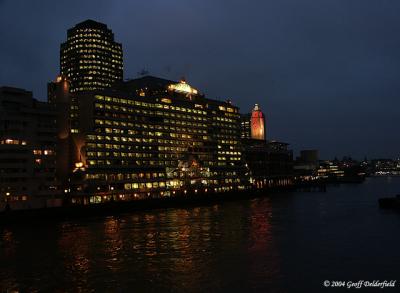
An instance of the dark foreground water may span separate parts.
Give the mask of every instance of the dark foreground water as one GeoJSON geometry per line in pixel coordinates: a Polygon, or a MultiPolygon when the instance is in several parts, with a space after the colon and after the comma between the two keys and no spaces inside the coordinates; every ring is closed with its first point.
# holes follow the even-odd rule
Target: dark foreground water
{"type": "MultiPolygon", "coordinates": [[[[240,201],[204,207],[150,211],[112,217],[81,220],[58,223],[16,225],[0,229],[0,292],[10,292],[14,289],[20,292],[170,292],[208,292],[220,291],[245,292],[369,292],[366,288],[353,289],[323,288],[324,280],[356,281],[361,280],[400,280],[400,213],[380,210],[377,204],[378,196],[400,194],[400,178],[371,178],[362,184],[330,186],[326,192],[303,192],[275,194],[267,198],[240,201]]],[[[400,283],[393,289],[375,289],[374,292],[400,292],[400,283]]]]}

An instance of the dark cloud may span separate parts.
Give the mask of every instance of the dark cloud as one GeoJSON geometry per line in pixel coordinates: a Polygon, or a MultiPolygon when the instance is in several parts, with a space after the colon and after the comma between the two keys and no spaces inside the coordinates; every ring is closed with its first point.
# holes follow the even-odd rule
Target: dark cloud
{"type": "Polygon", "coordinates": [[[397,14],[400,3],[388,0],[334,0],[226,1],[222,0],[186,1],[181,0],[113,1],[38,1],[0,0],[0,84],[12,85],[34,90],[35,96],[45,99],[46,82],[58,74],[59,44],[66,39],[66,30],[84,19],[91,18],[108,24],[115,34],[116,40],[124,45],[125,77],[135,77],[143,68],[153,74],[175,79],[185,76],[187,80],[211,97],[230,98],[245,112],[250,110],[253,103],[259,103],[267,114],[269,137],[288,141],[297,149],[318,147],[324,157],[348,155],[359,156],[399,156],[400,138],[396,137],[400,84],[398,80],[400,73],[400,19],[397,14]]]}

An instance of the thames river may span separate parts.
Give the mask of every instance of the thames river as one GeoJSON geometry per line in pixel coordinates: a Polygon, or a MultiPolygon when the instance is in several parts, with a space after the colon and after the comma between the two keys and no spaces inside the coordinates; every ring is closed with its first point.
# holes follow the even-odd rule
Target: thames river
{"type": "MultiPolygon", "coordinates": [[[[324,287],[324,281],[335,281],[356,282],[360,280],[400,280],[400,213],[379,209],[377,199],[382,196],[393,196],[400,192],[400,178],[368,178],[363,184],[330,185],[325,192],[296,192],[272,194],[267,197],[192,208],[176,208],[139,212],[103,218],[92,218],[67,222],[29,223],[0,228],[0,292],[130,292],[345,292],[350,289],[324,287]]],[[[398,292],[400,285],[396,283],[395,288],[376,289],[372,292],[398,292]]],[[[370,292],[367,288],[353,289],[349,291],[370,292]]]]}

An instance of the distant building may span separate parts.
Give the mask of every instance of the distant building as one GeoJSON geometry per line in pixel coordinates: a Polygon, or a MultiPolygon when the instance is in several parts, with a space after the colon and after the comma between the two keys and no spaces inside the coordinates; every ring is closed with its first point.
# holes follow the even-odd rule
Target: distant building
{"type": "Polygon", "coordinates": [[[266,140],[266,133],[265,116],[258,105],[256,103],[251,113],[245,114],[241,114],[241,138],[250,139],[262,140],[266,140]]]}
{"type": "Polygon", "coordinates": [[[291,150],[288,150],[288,144],[283,142],[271,141],[266,141],[266,135],[265,116],[257,103],[250,114],[241,114],[240,127],[241,125],[241,135],[243,151],[243,158],[246,163],[248,171],[251,176],[251,182],[254,187],[259,188],[265,188],[283,186],[287,186],[293,184],[293,154],[291,150]]]}
{"type": "Polygon", "coordinates": [[[81,92],[101,89],[109,87],[115,82],[123,79],[123,58],[122,45],[114,41],[114,34],[106,25],[92,20],[87,20],[76,25],[67,31],[67,41],[61,44],[60,55],[60,74],[68,79],[71,85],[70,92],[81,92]]]}
{"type": "Polygon", "coordinates": [[[300,153],[299,161],[304,163],[318,165],[319,158],[319,154],[318,150],[301,150],[300,153]]]}
{"type": "Polygon", "coordinates": [[[318,177],[318,178],[323,179],[328,179],[335,180],[339,178],[344,177],[345,173],[339,166],[337,162],[326,160],[327,161],[322,161],[319,163],[319,167],[317,171],[318,177]]]}
{"type": "Polygon", "coordinates": [[[55,122],[55,112],[50,104],[38,101],[32,97],[32,93],[22,89],[7,87],[0,87],[0,203],[8,202],[12,208],[42,207],[46,205],[46,199],[50,198],[57,194],[55,176],[55,137],[56,133],[55,122]]]}
{"type": "Polygon", "coordinates": [[[288,150],[288,144],[286,143],[274,141],[269,142],[255,139],[250,139],[248,140],[243,140],[243,157],[251,177],[252,184],[256,187],[261,188],[288,186],[293,184],[293,154],[291,150],[288,150]]]}
{"type": "Polygon", "coordinates": [[[251,137],[251,114],[249,113],[245,114],[241,114],[240,117],[241,134],[241,138],[244,139],[250,139],[251,137]]]}
{"type": "Polygon", "coordinates": [[[303,150],[300,152],[300,156],[296,158],[296,160],[294,164],[294,171],[295,175],[302,179],[310,180],[317,176],[317,171],[319,167],[319,155],[318,150],[303,150]]]}

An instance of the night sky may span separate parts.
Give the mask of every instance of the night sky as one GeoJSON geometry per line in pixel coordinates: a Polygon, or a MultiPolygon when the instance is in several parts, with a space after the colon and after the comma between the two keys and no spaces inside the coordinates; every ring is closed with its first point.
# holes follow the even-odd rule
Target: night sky
{"type": "Polygon", "coordinates": [[[245,112],[249,112],[255,103],[259,103],[267,117],[267,138],[289,142],[296,153],[301,149],[319,149],[322,158],[342,157],[347,154],[359,159],[367,157],[398,157],[400,153],[400,138],[398,134],[400,101],[400,0],[242,0],[203,0],[83,1],[38,1],[0,0],[0,85],[8,85],[32,90],[38,99],[46,100],[46,83],[55,78],[59,71],[59,46],[66,38],[67,29],[88,18],[106,23],[114,32],[116,40],[124,45],[124,78],[135,78],[143,67],[153,75],[179,80],[183,75],[189,83],[211,98],[230,99],[245,112]]]}

